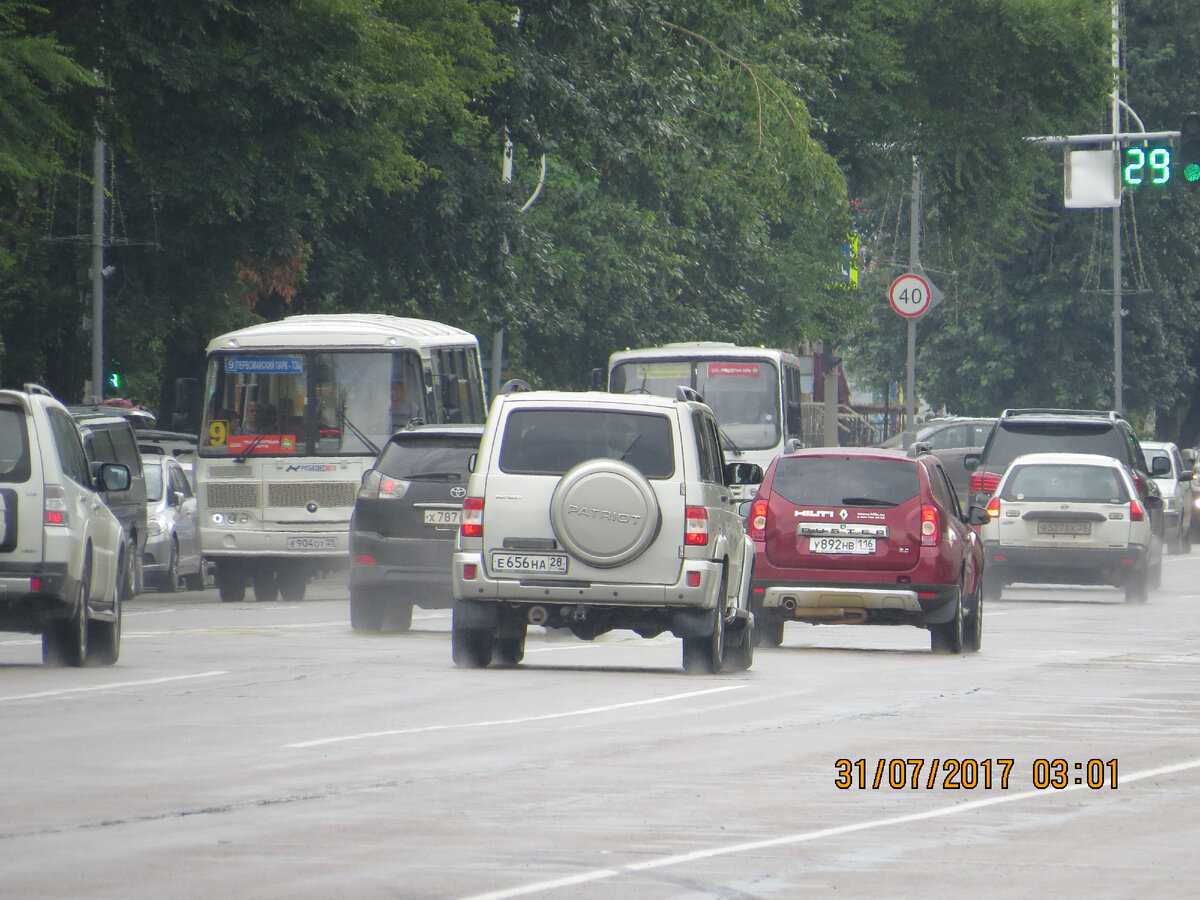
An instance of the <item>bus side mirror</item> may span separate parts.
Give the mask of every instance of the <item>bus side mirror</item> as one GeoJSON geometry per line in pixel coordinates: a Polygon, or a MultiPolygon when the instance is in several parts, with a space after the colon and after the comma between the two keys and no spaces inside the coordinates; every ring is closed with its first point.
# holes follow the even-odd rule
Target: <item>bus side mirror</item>
{"type": "Polygon", "coordinates": [[[604,378],[603,369],[595,366],[590,372],[589,386],[594,390],[603,390],[604,378]]]}

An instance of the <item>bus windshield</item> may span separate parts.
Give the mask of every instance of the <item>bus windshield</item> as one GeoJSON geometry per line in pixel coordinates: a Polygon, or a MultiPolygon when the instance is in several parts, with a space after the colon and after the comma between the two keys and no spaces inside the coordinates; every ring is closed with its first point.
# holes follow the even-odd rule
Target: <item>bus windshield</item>
{"type": "Polygon", "coordinates": [[[210,356],[206,378],[206,401],[200,452],[204,455],[376,455],[393,432],[411,422],[429,420],[433,405],[424,380],[420,356],[416,351],[349,351],[266,351],[215,353],[210,356]]]}
{"type": "Polygon", "coordinates": [[[673,397],[679,384],[695,388],[713,411],[724,437],[740,450],[763,450],[778,446],[782,439],[780,420],[781,402],[779,369],[768,359],[709,359],[650,361],[634,360],[614,364],[610,376],[610,388],[613,392],[626,393],[641,392],[673,397]]]}

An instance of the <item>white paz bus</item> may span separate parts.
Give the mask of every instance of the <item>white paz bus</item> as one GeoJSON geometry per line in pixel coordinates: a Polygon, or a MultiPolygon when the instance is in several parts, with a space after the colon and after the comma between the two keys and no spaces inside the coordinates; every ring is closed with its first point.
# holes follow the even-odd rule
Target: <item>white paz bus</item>
{"type": "MultiPolygon", "coordinates": [[[[673,397],[678,384],[696,389],[716,416],[727,461],[759,464],[763,469],[792,442],[798,447],[802,433],[801,359],[783,350],[740,346],[721,342],[669,343],[660,347],[624,350],[611,354],[608,366],[608,391],[620,393],[641,392],[673,397]]],[[[758,485],[733,485],[735,499],[751,499],[758,485]]]]}
{"type": "Polygon", "coordinates": [[[221,335],[209,343],[196,473],[202,555],[215,564],[221,600],[241,601],[249,584],[258,600],[302,600],[310,577],[347,563],[349,523],[361,479],[393,432],[411,423],[482,423],[487,416],[478,343],[472,333],[428,320],[377,315],[297,315],[221,335]]]}

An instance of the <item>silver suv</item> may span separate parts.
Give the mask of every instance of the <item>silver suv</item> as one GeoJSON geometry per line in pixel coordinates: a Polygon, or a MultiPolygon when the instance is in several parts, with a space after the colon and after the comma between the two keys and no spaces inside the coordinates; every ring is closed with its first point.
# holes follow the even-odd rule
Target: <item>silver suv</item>
{"type": "Polygon", "coordinates": [[[102,492],[127,491],[132,480],[128,466],[106,462],[90,468],[76,423],[69,411],[44,388],[28,384],[24,391],[0,390],[0,621],[0,629],[42,635],[43,662],[50,665],[112,664],[118,660],[121,634],[121,603],[133,590],[133,561],[129,556],[122,526],[105,502],[102,492]]]}
{"type": "Polygon", "coordinates": [[[668,631],[683,640],[683,668],[692,673],[745,670],[753,661],[753,621],[748,601],[754,555],[729,485],[761,482],[762,468],[749,463],[725,464],[714,415],[693,390],[681,388],[677,398],[599,393],[527,392],[499,396],[492,406],[468,486],[453,561],[453,659],[459,666],[514,665],[522,660],[528,625],[563,628],[588,641],[612,629],[629,629],[646,638],[668,631]]]}

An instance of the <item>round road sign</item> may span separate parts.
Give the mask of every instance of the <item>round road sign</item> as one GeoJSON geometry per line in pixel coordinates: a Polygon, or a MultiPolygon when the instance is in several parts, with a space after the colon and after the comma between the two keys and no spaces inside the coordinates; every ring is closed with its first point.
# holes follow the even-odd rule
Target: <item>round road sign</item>
{"type": "Polygon", "coordinates": [[[922,276],[910,272],[898,277],[891,283],[888,294],[890,303],[895,312],[906,318],[917,318],[929,310],[932,298],[932,292],[929,282],[922,276]]]}

